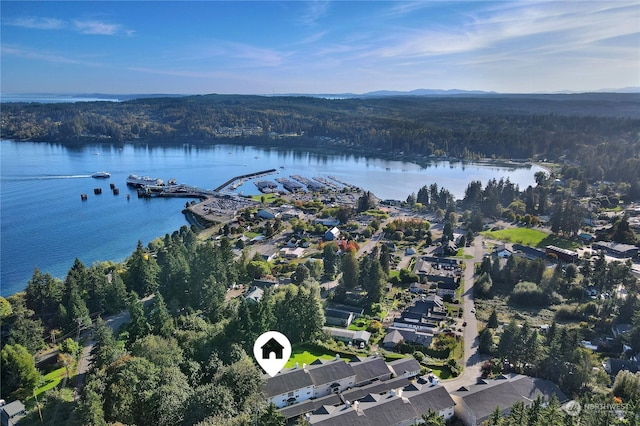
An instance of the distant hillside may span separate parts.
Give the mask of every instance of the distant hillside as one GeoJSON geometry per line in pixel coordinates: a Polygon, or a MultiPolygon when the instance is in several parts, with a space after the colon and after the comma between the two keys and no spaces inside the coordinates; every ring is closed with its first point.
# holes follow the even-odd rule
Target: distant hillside
{"type": "Polygon", "coordinates": [[[593,165],[585,170],[589,178],[618,181],[634,171],[640,176],[639,158],[640,98],[637,94],[587,93],[588,94],[521,95],[391,96],[339,99],[298,96],[263,96],[213,95],[138,98],[121,102],[89,102],[58,104],[7,103],[3,105],[1,137],[7,139],[69,143],[104,142],[123,142],[161,144],[174,143],[254,143],[347,150],[371,154],[404,155],[415,159],[446,155],[452,157],[470,159],[484,157],[565,159],[593,165]]]}

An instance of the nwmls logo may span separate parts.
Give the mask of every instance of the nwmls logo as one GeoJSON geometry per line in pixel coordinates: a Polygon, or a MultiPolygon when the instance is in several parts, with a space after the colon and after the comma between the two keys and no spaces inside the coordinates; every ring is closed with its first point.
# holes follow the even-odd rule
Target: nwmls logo
{"type": "Polygon", "coordinates": [[[582,405],[577,401],[573,400],[566,403],[562,408],[568,415],[573,416],[577,416],[583,411],[602,411],[623,412],[627,409],[627,404],[619,403],[589,403],[582,405]]]}
{"type": "Polygon", "coordinates": [[[578,416],[580,413],[582,409],[581,404],[577,401],[574,400],[567,402],[562,408],[568,415],[573,416],[578,416]]]}

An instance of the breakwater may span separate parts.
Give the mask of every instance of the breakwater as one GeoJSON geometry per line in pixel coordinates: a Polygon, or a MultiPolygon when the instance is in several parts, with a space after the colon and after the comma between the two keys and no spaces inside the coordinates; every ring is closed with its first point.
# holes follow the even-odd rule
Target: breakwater
{"type": "Polygon", "coordinates": [[[276,169],[270,169],[268,170],[262,171],[241,175],[230,179],[218,187],[213,190],[216,192],[221,192],[230,185],[234,190],[233,184],[240,182],[236,187],[245,182],[243,180],[260,177],[276,173],[276,169]]]}

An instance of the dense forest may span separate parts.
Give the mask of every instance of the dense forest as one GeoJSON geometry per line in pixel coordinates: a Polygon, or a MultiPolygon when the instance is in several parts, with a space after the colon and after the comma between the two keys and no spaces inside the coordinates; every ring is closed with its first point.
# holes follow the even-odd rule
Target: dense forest
{"type": "Polygon", "coordinates": [[[120,102],[95,102],[68,104],[4,104],[0,137],[7,139],[71,143],[100,142],[165,144],[170,143],[208,143],[225,142],[332,148],[410,156],[414,158],[445,155],[458,158],[529,158],[572,161],[580,164],[588,180],[631,181],[640,174],[640,97],[635,94],[585,94],[581,95],[504,95],[473,97],[395,97],[360,99],[328,99],[308,97],[278,97],[223,95],[192,96],[179,98],[146,98],[120,102]]]}

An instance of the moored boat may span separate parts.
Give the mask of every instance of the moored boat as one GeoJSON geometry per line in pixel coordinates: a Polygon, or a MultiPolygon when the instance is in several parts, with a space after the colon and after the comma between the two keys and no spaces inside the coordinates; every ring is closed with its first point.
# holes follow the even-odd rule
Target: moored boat
{"type": "Polygon", "coordinates": [[[151,186],[163,186],[164,182],[161,178],[154,178],[147,176],[139,176],[134,174],[130,174],[126,180],[126,184],[132,186],[136,187],[151,186]]]}

